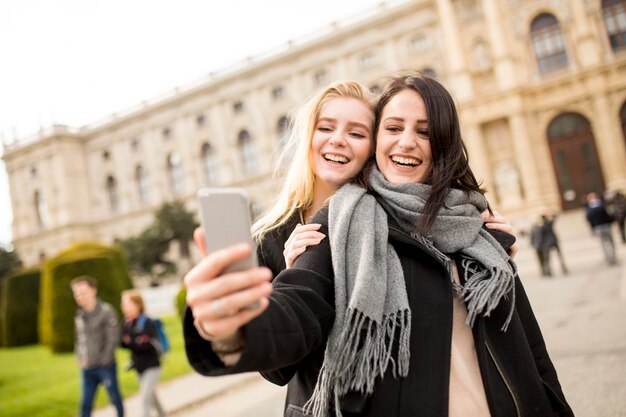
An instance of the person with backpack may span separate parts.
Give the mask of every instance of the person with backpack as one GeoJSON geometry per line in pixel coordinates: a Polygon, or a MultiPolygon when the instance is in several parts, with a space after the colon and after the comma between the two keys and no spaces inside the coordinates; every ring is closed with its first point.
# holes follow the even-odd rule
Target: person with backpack
{"type": "Polygon", "coordinates": [[[159,417],[165,417],[165,412],[156,395],[156,387],[161,375],[160,357],[167,349],[167,339],[163,342],[161,338],[157,319],[148,318],[144,313],[145,307],[143,299],[137,290],[122,291],[121,307],[125,320],[122,330],[121,346],[131,351],[131,364],[129,368],[134,368],[138,374],[143,407],[143,417],[149,417],[152,407],[158,412],[159,417]]]}

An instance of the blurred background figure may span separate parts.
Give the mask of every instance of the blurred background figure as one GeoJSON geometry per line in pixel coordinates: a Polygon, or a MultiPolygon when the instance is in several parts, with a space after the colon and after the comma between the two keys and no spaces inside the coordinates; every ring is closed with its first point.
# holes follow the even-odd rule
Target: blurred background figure
{"type": "Polygon", "coordinates": [[[111,401],[117,412],[118,417],[124,417],[123,405],[117,377],[117,368],[115,358],[115,349],[119,343],[119,330],[117,314],[111,305],[97,298],[97,281],[89,276],[80,276],[73,279],[70,284],[73,295],[78,307],[75,318],[75,350],[79,366],[81,370],[81,390],[80,417],[87,417],[91,416],[95,396],[99,385],[104,385],[111,401]]]}
{"type": "Polygon", "coordinates": [[[608,212],[602,200],[597,194],[592,192],[587,195],[586,216],[588,222],[594,234],[600,239],[606,262],[609,265],[614,265],[617,263],[614,242],[612,236],[611,226],[614,219],[608,212]]]}
{"type": "Polygon", "coordinates": [[[155,409],[160,417],[165,417],[165,412],[156,395],[156,387],[161,375],[159,337],[156,325],[153,320],[144,315],[144,301],[138,290],[127,290],[122,293],[121,307],[125,320],[122,331],[122,347],[129,349],[131,353],[131,364],[128,369],[134,368],[138,374],[143,407],[142,417],[150,417],[150,410],[155,409]]]}
{"type": "Polygon", "coordinates": [[[540,216],[538,216],[533,223],[530,228],[530,242],[535,251],[541,272],[541,276],[545,277],[546,275],[544,267],[544,260],[543,262],[544,255],[542,249],[542,243],[541,232],[542,220],[540,216]]]}
{"type": "Polygon", "coordinates": [[[556,250],[563,274],[567,276],[568,270],[562,252],[559,245],[559,241],[553,226],[556,218],[555,214],[543,213],[533,225],[531,229],[531,244],[535,249],[541,269],[541,273],[543,277],[552,277],[550,261],[550,254],[553,249],[556,250]]]}
{"type": "Polygon", "coordinates": [[[626,217],[626,196],[621,192],[616,192],[613,196],[609,205],[610,212],[618,225],[622,241],[622,243],[626,243],[625,221],[626,217]]]}

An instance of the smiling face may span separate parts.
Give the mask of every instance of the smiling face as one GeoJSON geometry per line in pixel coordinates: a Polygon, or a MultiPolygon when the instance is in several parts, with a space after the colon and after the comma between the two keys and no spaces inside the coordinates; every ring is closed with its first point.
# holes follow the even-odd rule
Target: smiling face
{"type": "Polygon", "coordinates": [[[377,134],[376,161],[379,169],[387,181],[396,184],[419,182],[423,182],[430,172],[432,164],[432,156],[428,128],[428,117],[425,104],[421,96],[412,89],[404,89],[393,96],[383,109],[377,134]]]}
{"type": "Polygon", "coordinates": [[[372,128],[374,116],[369,106],[356,98],[338,97],[329,100],[322,109],[319,115],[311,141],[311,160],[316,179],[316,186],[334,190],[346,183],[360,172],[372,152],[372,128]]]}

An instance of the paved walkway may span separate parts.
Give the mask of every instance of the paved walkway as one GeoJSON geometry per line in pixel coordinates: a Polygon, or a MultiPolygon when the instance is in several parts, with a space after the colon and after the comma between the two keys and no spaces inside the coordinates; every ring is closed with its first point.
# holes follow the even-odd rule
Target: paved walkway
{"type": "MultiPolygon", "coordinates": [[[[521,249],[516,259],[524,284],[545,337],[548,348],[557,369],[565,393],[577,417],[626,417],[626,327],[623,323],[626,316],[626,246],[619,245],[620,266],[610,268],[604,264],[599,243],[591,236],[581,211],[565,214],[557,220],[556,227],[570,272],[569,276],[563,276],[555,258],[553,264],[554,279],[542,279],[539,275],[539,267],[527,239],[520,239],[521,249]]],[[[242,417],[246,416],[275,417],[282,415],[285,389],[268,383],[255,373],[206,379],[194,373],[159,385],[158,393],[171,417],[242,417]]],[[[141,405],[135,396],[124,400],[128,417],[140,416],[141,405]]],[[[112,408],[107,407],[94,413],[94,417],[115,417],[112,408]]]]}

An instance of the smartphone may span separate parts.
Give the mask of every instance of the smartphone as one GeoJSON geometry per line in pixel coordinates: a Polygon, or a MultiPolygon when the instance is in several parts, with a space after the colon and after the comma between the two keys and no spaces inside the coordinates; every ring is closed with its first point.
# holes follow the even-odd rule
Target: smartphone
{"type": "Polygon", "coordinates": [[[258,265],[255,246],[251,236],[251,223],[248,196],[245,189],[237,188],[203,188],[198,191],[199,207],[201,222],[204,231],[207,254],[238,243],[248,242],[252,248],[252,252],[249,257],[230,266],[222,272],[226,273],[249,269],[258,265]]]}

